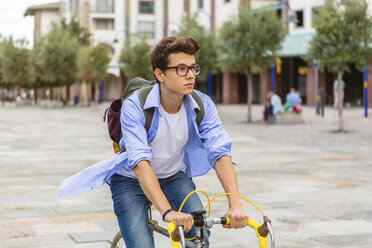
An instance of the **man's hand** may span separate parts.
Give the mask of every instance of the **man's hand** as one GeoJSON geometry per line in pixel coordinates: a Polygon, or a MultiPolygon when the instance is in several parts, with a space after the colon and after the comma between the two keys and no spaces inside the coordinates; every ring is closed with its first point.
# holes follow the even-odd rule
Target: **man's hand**
{"type": "Polygon", "coordinates": [[[228,225],[223,225],[224,228],[242,228],[246,226],[247,226],[249,217],[244,211],[242,208],[243,207],[231,207],[225,215],[225,216],[229,217],[230,221],[230,224],[228,225]]]}
{"type": "Polygon", "coordinates": [[[175,211],[170,211],[165,217],[165,221],[168,222],[174,222],[178,228],[178,226],[183,226],[184,232],[186,232],[186,233],[190,231],[192,227],[192,218],[191,214],[186,214],[181,212],[179,216],[177,216],[177,212],[175,211]]]}

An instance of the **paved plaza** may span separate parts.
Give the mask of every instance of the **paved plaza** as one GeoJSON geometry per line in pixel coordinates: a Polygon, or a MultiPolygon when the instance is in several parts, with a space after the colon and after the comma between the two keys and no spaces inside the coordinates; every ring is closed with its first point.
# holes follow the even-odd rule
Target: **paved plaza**
{"type": "MultiPolygon", "coordinates": [[[[303,113],[305,123],[294,125],[264,125],[259,121],[263,106],[253,106],[253,124],[245,123],[247,109],[246,105],[217,105],[225,129],[231,136],[233,143],[233,160],[237,163],[236,167],[241,193],[256,204],[271,218],[276,238],[276,247],[287,248],[327,248],[331,247],[372,248],[372,108],[368,120],[363,118],[364,109],[360,108],[345,108],[345,133],[337,133],[337,112],[331,108],[326,108],[324,118],[316,116],[312,107],[305,107],[303,113]]],[[[21,107],[7,106],[0,109],[0,248],[48,247],[59,248],[108,248],[111,240],[118,230],[114,214],[109,190],[106,185],[89,193],[58,198],[57,189],[63,179],[113,154],[111,143],[107,133],[106,123],[101,122],[106,103],[98,106],[53,109],[27,106],[21,107]]],[[[212,230],[211,247],[259,247],[254,233],[251,229],[228,230],[217,227],[212,230]]],[[[224,192],[212,170],[205,176],[195,179],[198,188],[207,192],[211,197],[224,192]]],[[[224,196],[212,203],[212,216],[223,215],[227,209],[227,203],[224,196]]],[[[261,222],[262,215],[253,207],[246,203],[245,208],[253,219],[261,222]]],[[[158,247],[167,247],[167,239],[156,239],[158,247]]],[[[153,211],[156,218],[161,219],[157,211],[153,211]]],[[[201,195],[202,201],[206,203],[205,198],[201,195]]]]}

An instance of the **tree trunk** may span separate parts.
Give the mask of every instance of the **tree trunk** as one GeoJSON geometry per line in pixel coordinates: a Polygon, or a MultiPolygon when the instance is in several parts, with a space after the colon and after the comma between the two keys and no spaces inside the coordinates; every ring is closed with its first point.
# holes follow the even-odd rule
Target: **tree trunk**
{"type": "Polygon", "coordinates": [[[88,104],[88,97],[87,93],[88,93],[86,80],[83,80],[81,84],[80,93],[80,102],[81,102],[83,106],[87,106],[88,104]]]}
{"type": "Polygon", "coordinates": [[[38,90],[35,86],[34,91],[34,103],[36,107],[37,105],[37,101],[38,93],[37,92],[38,90]]]}
{"type": "Polygon", "coordinates": [[[252,107],[252,75],[250,71],[248,70],[246,70],[245,73],[247,80],[247,91],[248,101],[247,99],[248,107],[248,116],[247,114],[248,123],[252,122],[252,115],[251,111],[252,107]]]}
{"type": "Polygon", "coordinates": [[[67,85],[67,91],[66,102],[68,106],[70,102],[70,93],[72,86],[72,84],[68,84],[70,85],[67,85]]]}
{"type": "Polygon", "coordinates": [[[341,132],[345,131],[344,130],[343,110],[344,92],[343,84],[342,81],[343,71],[338,71],[337,73],[338,89],[337,87],[338,95],[338,119],[339,127],[338,131],[341,132]]]}
{"type": "Polygon", "coordinates": [[[57,96],[57,101],[60,102],[62,101],[62,83],[60,82],[58,87],[57,96]]]}
{"type": "Polygon", "coordinates": [[[95,87],[94,91],[95,97],[94,95],[95,103],[97,104],[99,103],[99,99],[100,93],[99,86],[100,82],[97,80],[95,80],[94,83],[94,87],[95,87]]]}
{"type": "Polygon", "coordinates": [[[5,88],[3,87],[1,88],[2,92],[2,105],[4,108],[5,104],[5,88]]]}
{"type": "Polygon", "coordinates": [[[92,101],[92,83],[89,79],[87,82],[86,88],[87,92],[88,106],[90,106],[92,101]]]}
{"type": "Polygon", "coordinates": [[[51,86],[50,89],[49,96],[49,100],[52,101],[53,99],[53,86],[51,86]]]}

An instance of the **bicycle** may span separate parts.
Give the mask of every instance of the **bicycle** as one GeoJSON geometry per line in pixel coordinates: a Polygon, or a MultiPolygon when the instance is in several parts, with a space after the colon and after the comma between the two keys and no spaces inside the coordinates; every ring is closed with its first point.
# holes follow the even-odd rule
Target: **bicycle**
{"type": "MultiPolygon", "coordinates": [[[[203,237],[203,231],[205,228],[209,229],[216,224],[229,224],[229,219],[227,216],[215,218],[210,217],[210,203],[215,199],[223,195],[234,195],[242,198],[251,204],[263,214],[263,224],[261,225],[257,222],[249,218],[247,225],[253,229],[254,229],[259,242],[259,248],[267,248],[267,237],[270,233],[271,248],[275,248],[275,239],[270,220],[258,206],[243,196],[231,193],[225,193],[217,195],[210,200],[208,195],[203,191],[195,190],[186,197],[178,210],[179,215],[184,204],[189,197],[190,196],[195,193],[200,192],[205,194],[208,200],[208,202],[203,210],[197,211],[191,213],[193,220],[193,225],[196,229],[196,234],[194,238],[190,239],[185,239],[182,225],[178,227],[177,231],[175,223],[171,222],[169,223],[167,228],[160,226],[157,221],[152,219],[151,208],[152,205],[150,201],[147,202],[147,206],[149,214],[148,223],[153,236],[154,232],[158,233],[166,237],[170,238],[170,242],[173,248],[203,248],[205,244],[203,237]],[[209,207],[208,216],[205,216],[207,207],[209,207]]],[[[126,247],[120,231],[119,231],[112,240],[111,248],[124,248],[126,247]]]]}

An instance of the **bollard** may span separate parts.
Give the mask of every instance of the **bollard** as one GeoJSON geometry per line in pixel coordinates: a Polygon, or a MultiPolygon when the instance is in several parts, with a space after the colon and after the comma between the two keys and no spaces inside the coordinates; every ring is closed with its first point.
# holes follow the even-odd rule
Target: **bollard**
{"type": "Polygon", "coordinates": [[[326,89],[322,88],[320,90],[320,104],[321,112],[321,116],[324,117],[324,113],[325,97],[325,90],[326,89]]]}

